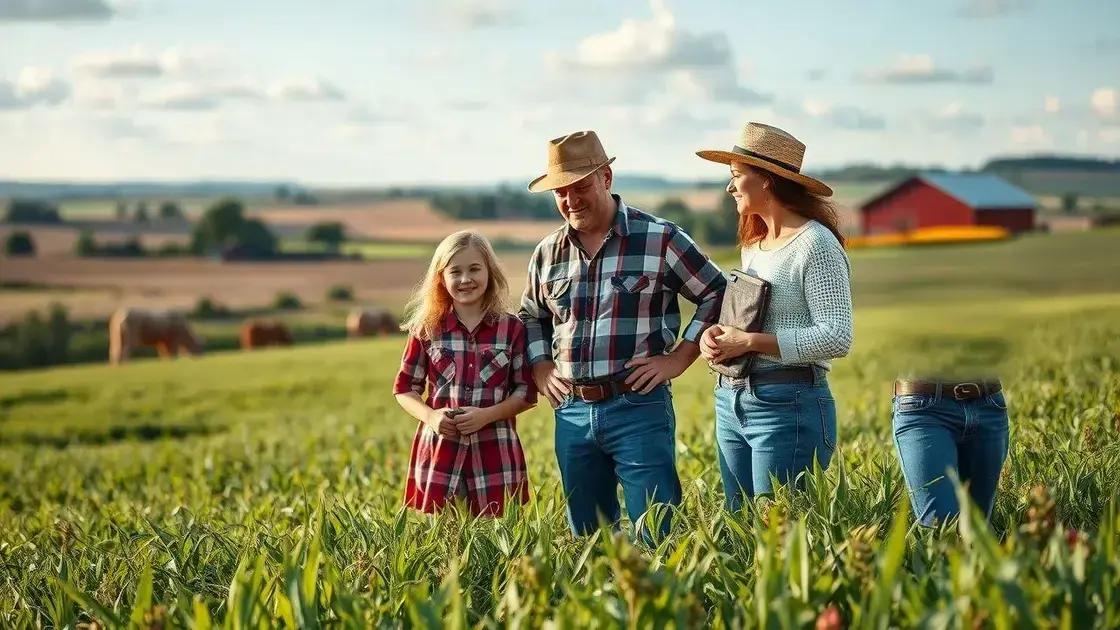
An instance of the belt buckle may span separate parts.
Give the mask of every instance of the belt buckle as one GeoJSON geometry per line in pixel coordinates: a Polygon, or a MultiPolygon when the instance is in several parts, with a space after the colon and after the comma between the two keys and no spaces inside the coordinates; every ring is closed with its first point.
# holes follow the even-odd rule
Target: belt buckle
{"type": "Polygon", "coordinates": [[[977,383],[969,382],[967,383],[959,383],[953,386],[953,395],[956,400],[963,400],[969,398],[979,398],[982,392],[980,385],[977,383]],[[970,395],[973,391],[975,395],[970,395]]]}

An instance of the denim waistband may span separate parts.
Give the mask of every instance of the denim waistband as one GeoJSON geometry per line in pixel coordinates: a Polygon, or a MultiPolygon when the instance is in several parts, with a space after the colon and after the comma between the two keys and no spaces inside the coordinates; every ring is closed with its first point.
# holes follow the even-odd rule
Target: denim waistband
{"type": "MultiPolygon", "coordinates": [[[[773,370],[758,371],[741,378],[735,378],[716,373],[716,383],[718,387],[732,388],[730,389],[749,387],[751,375],[773,370]]],[[[813,374],[813,379],[810,385],[815,387],[827,384],[827,378],[828,370],[814,364],[806,366],[783,366],[783,368],[799,367],[807,367],[811,369],[813,374]]],[[[788,384],[796,384],[796,381],[792,381],[788,384]]]]}

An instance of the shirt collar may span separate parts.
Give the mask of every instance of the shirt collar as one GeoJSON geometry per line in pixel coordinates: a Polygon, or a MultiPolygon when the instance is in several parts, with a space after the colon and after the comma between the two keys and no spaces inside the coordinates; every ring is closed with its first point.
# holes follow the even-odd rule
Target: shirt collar
{"type": "MultiPolygon", "coordinates": [[[[465,332],[470,332],[460,321],[456,312],[453,307],[448,309],[448,313],[444,317],[442,330],[446,333],[454,331],[457,327],[461,328],[465,332]]],[[[493,313],[486,313],[475,330],[476,333],[481,331],[483,327],[492,325],[497,323],[498,319],[497,315],[493,313]]]]}

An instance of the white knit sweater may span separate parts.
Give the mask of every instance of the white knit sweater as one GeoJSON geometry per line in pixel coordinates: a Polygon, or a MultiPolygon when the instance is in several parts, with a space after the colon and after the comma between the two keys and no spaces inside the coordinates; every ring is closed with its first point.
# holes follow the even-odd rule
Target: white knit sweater
{"type": "Polygon", "coordinates": [[[742,250],[742,270],[772,283],[771,303],[762,331],[776,334],[781,357],[761,355],[755,369],[783,365],[816,365],[830,369],[829,359],[845,356],[850,349],[853,338],[853,323],[850,284],[850,266],[845,252],[833,234],[822,224],[811,220],[794,238],[775,250],[761,251],[756,243],[742,250]]]}

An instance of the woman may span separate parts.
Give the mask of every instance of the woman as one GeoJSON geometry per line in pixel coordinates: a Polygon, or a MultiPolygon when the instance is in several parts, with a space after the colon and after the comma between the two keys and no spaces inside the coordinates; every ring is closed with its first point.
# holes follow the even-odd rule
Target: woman
{"type": "Polygon", "coordinates": [[[749,375],[739,380],[719,375],[716,390],[716,419],[718,454],[728,510],[740,508],[743,498],[773,492],[772,479],[784,484],[812,466],[814,459],[826,469],[837,441],[835,405],[826,379],[831,359],[847,355],[852,342],[852,313],[848,264],[835,208],[827,198],[832,192],[828,186],[799,172],[806,146],[784,130],[754,122],[746,124],[737,143],[730,151],[708,150],[696,152],[703,159],[730,165],[731,180],[726,191],[735,199],[739,222],[738,234],[744,272],[771,282],[770,307],[761,332],[751,333],[721,324],[709,328],[701,338],[701,354],[711,362],[721,362],[752,352],[759,354],[749,375]]]}

